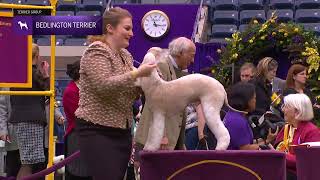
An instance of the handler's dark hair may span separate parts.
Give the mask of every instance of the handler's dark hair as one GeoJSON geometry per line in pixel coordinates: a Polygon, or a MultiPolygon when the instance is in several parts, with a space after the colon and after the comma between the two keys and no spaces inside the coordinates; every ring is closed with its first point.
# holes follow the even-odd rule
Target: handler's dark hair
{"type": "Polygon", "coordinates": [[[255,91],[255,87],[253,84],[246,82],[239,82],[234,85],[231,88],[228,93],[228,101],[230,106],[238,110],[243,111],[247,110],[248,108],[249,101],[254,97],[255,91]]]}

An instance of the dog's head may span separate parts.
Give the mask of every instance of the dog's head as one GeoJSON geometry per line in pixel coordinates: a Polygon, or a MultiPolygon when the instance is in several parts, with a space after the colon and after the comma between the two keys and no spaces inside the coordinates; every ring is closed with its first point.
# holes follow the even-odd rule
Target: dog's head
{"type": "Polygon", "coordinates": [[[158,62],[158,58],[159,58],[162,51],[162,49],[158,47],[154,47],[150,48],[147,52],[147,53],[144,57],[142,64],[152,63],[156,63],[158,62]]]}
{"type": "Polygon", "coordinates": [[[153,53],[149,52],[144,56],[144,58],[142,64],[156,64],[157,62],[156,57],[153,53]]]}
{"type": "MultiPolygon", "coordinates": [[[[149,49],[147,53],[144,57],[142,64],[157,64],[162,53],[162,49],[158,47],[153,47],[149,49]]],[[[159,76],[157,70],[158,69],[154,69],[150,76],[148,77],[137,78],[136,82],[135,83],[136,86],[140,86],[140,87],[144,86],[148,86],[149,83],[152,78],[158,78],[159,76]]]]}

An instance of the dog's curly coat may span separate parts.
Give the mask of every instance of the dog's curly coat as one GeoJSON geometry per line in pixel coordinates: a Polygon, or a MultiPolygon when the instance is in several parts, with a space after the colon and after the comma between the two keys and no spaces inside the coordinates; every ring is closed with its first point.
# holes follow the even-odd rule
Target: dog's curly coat
{"type": "MultiPolygon", "coordinates": [[[[199,74],[191,74],[169,82],[162,80],[156,70],[154,68],[150,76],[137,79],[136,85],[141,87],[150,106],[153,112],[153,118],[146,143],[143,150],[154,151],[159,149],[164,132],[166,117],[170,116],[182,111],[188,104],[195,102],[201,102],[207,125],[214,134],[217,140],[216,150],[226,150],[230,141],[230,136],[220,117],[220,111],[224,103],[227,103],[227,97],[226,92],[222,84],[213,78],[199,74]]],[[[151,48],[144,58],[143,63],[155,63],[161,50],[160,48],[151,48]]]]}

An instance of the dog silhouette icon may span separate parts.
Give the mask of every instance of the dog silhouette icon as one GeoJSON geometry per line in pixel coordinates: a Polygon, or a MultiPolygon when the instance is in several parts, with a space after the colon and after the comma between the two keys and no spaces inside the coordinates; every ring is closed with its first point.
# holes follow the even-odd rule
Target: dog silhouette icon
{"type": "Polygon", "coordinates": [[[28,30],[28,27],[26,22],[23,22],[19,21],[18,23],[20,27],[21,31],[23,27],[24,28],[27,30],[28,30]]]}

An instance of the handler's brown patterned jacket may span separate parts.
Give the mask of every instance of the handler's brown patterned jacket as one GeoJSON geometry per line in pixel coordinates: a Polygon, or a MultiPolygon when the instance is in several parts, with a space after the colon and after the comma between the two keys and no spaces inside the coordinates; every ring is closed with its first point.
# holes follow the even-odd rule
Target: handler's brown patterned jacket
{"type": "Polygon", "coordinates": [[[134,85],[134,81],[129,73],[133,68],[133,59],[130,53],[124,49],[121,50],[120,55],[116,55],[107,44],[97,41],[89,45],[89,46],[85,51],[80,63],[80,96],[79,107],[76,112],[77,117],[100,125],[118,128],[128,128],[126,123],[128,121],[130,125],[132,117],[132,105],[135,98],[140,91],[134,85]]]}

